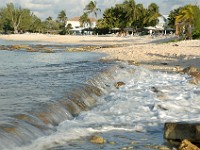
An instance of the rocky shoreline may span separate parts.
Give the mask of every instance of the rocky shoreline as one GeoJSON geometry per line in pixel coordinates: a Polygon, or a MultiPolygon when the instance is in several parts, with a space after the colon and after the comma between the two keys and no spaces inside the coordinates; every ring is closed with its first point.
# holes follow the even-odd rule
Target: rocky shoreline
{"type": "MultiPolygon", "coordinates": [[[[116,37],[110,38],[108,44],[106,42],[107,38],[101,39],[101,41],[98,41],[99,37],[97,38],[85,37],[81,37],[82,41],[75,44],[84,44],[86,45],[90,43],[94,46],[81,46],[77,48],[62,47],[65,51],[72,52],[81,52],[90,51],[109,54],[101,60],[106,61],[116,60],[125,61],[132,65],[140,65],[146,68],[153,70],[157,70],[170,72],[183,73],[187,74],[192,77],[191,83],[199,86],[200,80],[200,70],[199,72],[200,64],[200,40],[183,41],[179,42],[165,43],[160,44],[156,43],[157,39],[143,38],[128,38],[130,39],[121,38],[117,39],[116,37]],[[104,44],[106,43],[106,46],[95,46],[101,44],[98,43],[104,44]]],[[[39,45],[33,46],[16,45],[6,46],[2,45],[0,48],[2,50],[24,50],[28,52],[43,52],[50,53],[55,52],[48,46],[39,45]]],[[[178,138],[179,142],[175,149],[186,150],[199,150],[199,148],[187,140],[188,136],[178,138]]],[[[93,135],[89,141],[95,144],[105,144],[110,139],[105,139],[101,136],[93,135]],[[99,142],[95,142],[96,139],[99,142]]],[[[153,149],[167,150],[171,148],[165,146],[155,145],[147,145],[146,148],[153,149]]],[[[115,86],[117,88],[126,84],[119,81],[115,86]]],[[[133,146],[125,146],[120,149],[133,149],[133,146]]],[[[194,132],[190,132],[190,128],[187,127],[183,129],[185,131],[189,130],[187,135],[194,132]]],[[[173,132],[177,137],[179,133],[174,130],[173,132]]],[[[199,143],[199,141],[196,141],[190,138],[190,140],[195,143],[199,143]]],[[[154,89],[151,90],[159,93],[159,89],[154,89]]],[[[182,125],[180,125],[180,133],[182,133],[182,125]]],[[[167,129],[163,131],[165,136],[167,129]]],[[[59,41],[66,41],[68,40],[60,38],[63,39],[59,41]]],[[[164,137],[168,140],[168,135],[164,137]]],[[[114,144],[114,141],[110,141],[110,142],[114,144]]],[[[75,40],[77,43],[78,39],[75,40]]],[[[169,138],[169,140],[174,140],[169,138]]],[[[173,123],[177,124],[176,122],[173,123]]]]}

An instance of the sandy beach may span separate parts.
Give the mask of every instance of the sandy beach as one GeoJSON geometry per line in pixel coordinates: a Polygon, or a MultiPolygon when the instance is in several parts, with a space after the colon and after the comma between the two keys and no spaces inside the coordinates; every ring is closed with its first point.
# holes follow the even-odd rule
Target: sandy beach
{"type": "Polygon", "coordinates": [[[59,35],[55,35],[33,34],[18,34],[14,35],[0,35],[0,39],[6,40],[23,41],[40,41],[56,43],[67,44],[72,44],[95,45],[113,45],[117,47],[103,48],[95,50],[95,52],[107,53],[109,55],[102,59],[107,60],[125,60],[137,65],[140,65],[149,69],[161,70],[168,71],[178,71],[183,68],[190,66],[195,66],[200,68],[200,40],[192,40],[177,42],[168,42],[174,37],[155,37],[155,38],[148,36],[128,37],[106,36],[81,36],[59,35]],[[119,47],[115,45],[120,45],[119,47]]]}

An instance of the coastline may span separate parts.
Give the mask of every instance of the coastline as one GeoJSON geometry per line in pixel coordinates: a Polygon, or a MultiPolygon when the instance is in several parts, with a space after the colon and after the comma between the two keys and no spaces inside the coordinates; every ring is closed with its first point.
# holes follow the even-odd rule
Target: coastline
{"type": "Polygon", "coordinates": [[[200,44],[200,40],[195,40],[175,42],[167,42],[175,37],[156,37],[154,38],[149,36],[129,37],[104,36],[82,36],[60,35],[55,35],[33,34],[16,34],[12,35],[0,35],[0,39],[4,40],[21,41],[38,41],[54,43],[65,44],[71,44],[94,45],[111,45],[109,47],[97,49],[93,52],[105,53],[109,55],[102,59],[106,61],[111,60],[115,60],[128,61],[133,64],[140,65],[146,68],[153,70],[174,71],[178,71],[186,67],[190,66],[194,66],[200,68],[200,50],[199,52],[200,44]]]}
{"type": "MultiPolygon", "coordinates": [[[[109,54],[106,57],[102,58],[102,61],[118,60],[122,61],[126,61],[131,64],[140,65],[151,70],[172,71],[178,71],[188,66],[193,66],[200,67],[200,54],[199,50],[200,44],[200,40],[196,40],[176,42],[165,42],[174,38],[159,37],[153,38],[148,36],[142,37],[114,37],[92,36],[73,36],[43,35],[37,36],[39,35],[27,35],[29,36],[21,35],[10,35],[5,38],[0,37],[1,39],[17,41],[40,41],[64,44],[70,44],[93,45],[103,45],[105,44],[109,46],[103,46],[95,50],[92,52],[103,53],[109,54]]],[[[109,140],[109,137],[105,133],[101,134],[109,140]]],[[[152,142],[152,147],[156,144],[152,142]]],[[[134,146],[134,142],[132,145],[134,146]]]]}

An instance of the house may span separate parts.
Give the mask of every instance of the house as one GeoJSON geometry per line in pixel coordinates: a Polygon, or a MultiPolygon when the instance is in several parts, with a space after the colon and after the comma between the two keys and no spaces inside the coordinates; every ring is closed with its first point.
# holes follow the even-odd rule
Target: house
{"type": "Polygon", "coordinates": [[[168,21],[168,15],[163,15],[160,17],[158,17],[158,21],[159,20],[157,25],[155,25],[159,28],[163,28],[163,29],[167,27],[168,21]]]}
{"type": "Polygon", "coordinates": [[[88,23],[84,23],[82,27],[81,26],[79,19],[80,21],[80,17],[75,17],[68,19],[68,20],[66,24],[66,26],[69,24],[71,24],[72,28],[71,31],[75,34],[77,35],[78,33],[78,35],[83,34],[93,34],[91,33],[93,32],[88,29],[93,29],[97,26],[96,25],[97,20],[94,18],[89,18],[91,23],[90,24],[88,23]]]}

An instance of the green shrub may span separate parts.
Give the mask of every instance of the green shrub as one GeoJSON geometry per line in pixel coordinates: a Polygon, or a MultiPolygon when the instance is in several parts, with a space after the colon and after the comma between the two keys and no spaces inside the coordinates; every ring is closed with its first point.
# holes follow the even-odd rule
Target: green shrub
{"type": "Polygon", "coordinates": [[[193,39],[200,39],[200,30],[195,30],[194,32],[193,30],[193,36],[192,34],[193,39]]]}

